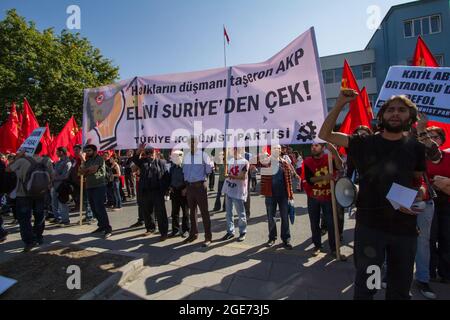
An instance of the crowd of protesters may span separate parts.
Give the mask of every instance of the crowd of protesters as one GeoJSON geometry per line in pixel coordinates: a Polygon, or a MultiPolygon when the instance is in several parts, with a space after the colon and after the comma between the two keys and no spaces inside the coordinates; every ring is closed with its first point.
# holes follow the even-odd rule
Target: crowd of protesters
{"type": "MultiPolygon", "coordinates": [[[[190,147],[183,150],[172,150],[169,160],[165,161],[160,151],[144,144],[136,150],[129,150],[122,159],[116,152],[98,152],[96,145],[75,146],[71,158],[65,146],[57,148],[58,161],[53,164],[49,157],[28,156],[24,153],[1,155],[0,170],[2,176],[0,194],[3,212],[13,212],[14,222],[19,224],[25,252],[44,242],[45,221],[60,227],[70,226],[70,198],[74,204],[73,211],[86,211],[83,223],[98,223],[94,232],[108,239],[113,233],[107,211],[119,211],[127,200],[137,200],[137,222],[129,228],[145,227],[145,237],[160,232],[160,241],[180,236],[186,244],[199,239],[198,216],[200,212],[204,233],[203,247],[210,247],[212,240],[210,211],[225,211],[226,229],[220,241],[245,241],[250,217],[250,194],[257,191],[257,175],[261,174],[260,195],[264,196],[267,218],[268,232],[267,247],[273,247],[278,237],[276,221],[277,209],[281,218],[280,238],[285,249],[292,250],[289,214],[295,191],[304,191],[307,196],[307,208],[311,227],[312,257],[323,253],[322,236],[327,233],[329,253],[337,258],[336,241],[342,241],[344,226],[344,208],[337,205],[338,227],[334,227],[331,182],[347,176],[360,187],[356,203],[356,222],[354,243],[355,283],[355,299],[371,299],[376,291],[367,288],[368,266],[378,265],[385,270],[386,299],[410,299],[409,292],[414,276],[420,292],[429,299],[437,298],[429,283],[438,279],[443,282],[450,282],[450,154],[448,150],[439,150],[447,137],[441,128],[426,126],[427,117],[418,114],[416,106],[405,96],[397,96],[387,101],[379,111],[377,128],[358,127],[351,136],[333,131],[338,116],[345,105],[355,99],[357,92],[350,90],[342,90],[335,106],[326,119],[319,135],[328,144],[316,142],[311,145],[311,156],[307,157],[287,146],[274,145],[269,152],[252,155],[243,148],[235,147],[211,157],[199,147],[197,137],[191,137],[190,147]],[[418,191],[416,202],[423,203],[423,207],[394,209],[385,197],[394,182],[418,191]],[[218,175],[218,187],[213,209],[208,208],[208,191],[214,191],[216,171],[218,175]],[[166,196],[171,200],[171,226],[166,208],[166,196]],[[329,172],[329,162],[333,162],[334,172],[329,172]]],[[[0,214],[0,241],[5,241],[8,235],[0,214]]],[[[40,154],[40,144],[34,154],[40,154]]]]}

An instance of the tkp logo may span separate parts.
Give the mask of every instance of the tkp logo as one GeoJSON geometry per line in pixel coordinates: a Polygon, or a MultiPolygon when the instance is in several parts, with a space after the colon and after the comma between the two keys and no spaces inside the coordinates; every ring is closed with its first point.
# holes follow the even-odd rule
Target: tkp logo
{"type": "Polygon", "coordinates": [[[105,94],[101,93],[95,98],[97,104],[100,105],[103,103],[104,99],[104,95],[105,94]]]}
{"type": "Polygon", "coordinates": [[[237,176],[239,173],[239,168],[238,166],[234,166],[234,167],[230,169],[230,173],[234,176],[237,176]]]}

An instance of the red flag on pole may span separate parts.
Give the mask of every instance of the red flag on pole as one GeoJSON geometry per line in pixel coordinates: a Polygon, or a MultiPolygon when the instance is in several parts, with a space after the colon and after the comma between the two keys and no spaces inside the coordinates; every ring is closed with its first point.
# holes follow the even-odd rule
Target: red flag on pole
{"type": "Polygon", "coordinates": [[[81,136],[79,133],[80,129],[77,124],[73,116],[72,116],[61,131],[54,141],[52,147],[52,157],[51,155],[52,160],[57,161],[58,159],[56,153],[57,148],[62,146],[67,148],[68,152],[68,155],[73,155],[73,147],[77,144],[81,144],[81,136]]]}
{"type": "Polygon", "coordinates": [[[342,81],[342,88],[347,89],[352,89],[359,93],[356,99],[350,103],[350,109],[346,116],[342,125],[339,131],[348,134],[352,134],[353,132],[358,126],[363,125],[370,127],[370,118],[367,111],[362,95],[352,71],[347,61],[345,59],[342,81]]]}
{"type": "Polygon", "coordinates": [[[51,135],[49,126],[47,121],[46,126],[46,130],[41,140],[42,146],[42,150],[40,154],[41,156],[46,155],[51,156],[52,154],[52,147],[53,139],[51,135]]]}
{"type": "Polygon", "coordinates": [[[421,37],[419,35],[417,42],[413,60],[413,66],[418,66],[439,67],[439,66],[435,58],[421,37]]]}
{"type": "Polygon", "coordinates": [[[23,138],[25,139],[29,137],[33,131],[37,128],[39,128],[39,125],[37,120],[33,112],[31,107],[28,102],[26,98],[25,97],[23,103],[22,124],[21,129],[23,138]]]}
{"type": "Polygon", "coordinates": [[[361,89],[361,94],[362,98],[367,114],[367,116],[369,120],[373,120],[374,118],[373,112],[371,104],[367,90],[364,86],[362,90],[361,89]]]}
{"type": "MultiPolygon", "coordinates": [[[[413,64],[415,66],[439,67],[438,63],[422,38],[419,35],[414,55],[413,64]]],[[[436,121],[428,121],[428,126],[434,126],[439,127],[443,129],[446,135],[446,141],[442,147],[441,145],[441,149],[445,149],[450,148],[450,124],[445,123],[436,121]]]]}
{"type": "Polygon", "coordinates": [[[230,39],[226,30],[225,25],[223,28],[224,32],[224,36],[228,44],[230,43],[230,39]]]}
{"type": "Polygon", "coordinates": [[[15,153],[22,143],[24,141],[20,139],[19,124],[18,116],[16,108],[15,103],[12,103],[8,119],[5,123],[1,128],[0,139],[0,152],[5,153],[15,153]]]}

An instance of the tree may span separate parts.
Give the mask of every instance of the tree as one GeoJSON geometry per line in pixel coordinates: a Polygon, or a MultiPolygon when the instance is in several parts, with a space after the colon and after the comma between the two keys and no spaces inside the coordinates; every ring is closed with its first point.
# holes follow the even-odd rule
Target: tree
{"type": "MultiPolygon", "coordinates": [[[[48,121],[53,132],[59,132],[73,114],[78,123],[82,123],[83,89],[109,84],[117,80],[119,76],[119,68],[113,65],[112,61],[102,56],[100,50],[93,47],[89,40],[81,37],[79,33],[74,34],[65,30],[56,36],[52,28],[40,32],[33,22],[27,22],[13,9],[8,11],[4,20],[0,21],[0,109],[9,110],[9,106],[13,101],[21,103],[24,97],[28,99],[41,125],[48,121]]],[[[7,119],[7,112],[1,111],[0,116],[0,123],[7,119]]]]}

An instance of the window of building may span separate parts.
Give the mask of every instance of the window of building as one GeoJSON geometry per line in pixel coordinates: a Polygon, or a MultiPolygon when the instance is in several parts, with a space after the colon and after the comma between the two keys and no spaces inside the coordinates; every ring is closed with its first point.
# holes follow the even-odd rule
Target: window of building
{"type": "Polygon", "coordinates": [[[411,37],[413,36],[412,25],[412,21],[405,21],[404,24],[404,32],[405,38],[411,37]]]}
{"type": "Polygon", "coordinates": [[[438,54],[440,55],[435,55],[435,58],[439,66],[443,66],[445,65],[444,56],[443,54],[438,54]]]}
{"type": "Polygon", "coordinates": [[[362,65],[362,79],[371,78],[373,77],[373,66],[372,64],[362,65]]]}
{"type": "Polygon", "coordinates": [[[323,71],[324,83],[326,84],[330,84],[335,82],[334,77],[334,71],[332,68],[331,70],[327,70],[323,71]]]}
{"type": "Polygon", "coordinates": [[[422,35],[440,33],[442,29],[441,22],[441,15],[431,15],[433,16],[428,16],[404,21],[404,38],[415,37],[422,35]]]}
{"type": "Polygon", "coordinates": [[[436,16],[431,16],[430,22],[430,26],[431,34],[436,33],[440,33],[441,31],[441,19],[440,15],[434,15],[436,16]]]}

